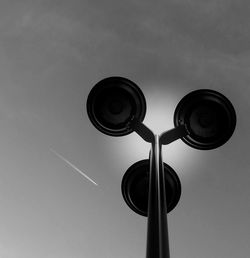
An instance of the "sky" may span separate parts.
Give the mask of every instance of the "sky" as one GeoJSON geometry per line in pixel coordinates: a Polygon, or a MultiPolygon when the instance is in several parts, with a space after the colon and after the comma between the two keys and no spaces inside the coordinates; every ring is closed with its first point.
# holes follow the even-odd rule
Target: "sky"
{"type": "Polygon", "coordinates": [[[122,176],[133,163],[147,158],[150,146],[134,133],[126,136],[113,138],[97,131],[89,121],[86,111],[86,102],[89,91],[101,79],[111,76],[123,76],[133,81],[143,90],[147,103],[147,111],[144,123],[156,133],[173,128],[173,113],[178,102],[190,91],[205,88],[222,92],[233,104],[237,114],[237,124],[235,132],[228,142],[217,149],[206,151],[193,149],[180,140],[163,147],[163,158],[179,175],[182,185],[182,194],[179,204],[168,216],[171,258],[223,258],[248,257],[250,250],[250,187],[249,135],[250,127],[250,86],[250,2],[245,0],[168,0],[164,1],[132,0],[124,1],[48,0],[1,0],[0,5],[0,203],[0,258],[100,258],[132,258],[145,257],[147,220],[130,210],[122,198],[121,189],[122,176]],[[91,182],[84,174],[96,183],[91,182]]]}

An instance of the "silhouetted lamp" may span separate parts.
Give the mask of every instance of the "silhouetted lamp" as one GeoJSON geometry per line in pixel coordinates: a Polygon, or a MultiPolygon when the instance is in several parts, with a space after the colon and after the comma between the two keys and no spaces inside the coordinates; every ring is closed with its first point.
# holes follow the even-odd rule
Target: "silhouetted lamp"
{"type": "Polygon", "coordinates": [[[143,121],[146,111],[146,103],[145,98],[142,92],[138,86],[134,83],[126,78],[118,77],[110,77],[100,81],[94,86],[89,94],[87,102],[87,109],[88,115],[91,121],[96,128],[103,133],[108,135],[115,136],[121,136],[129,134],[134,130],[127,126],[134,116],[140,121],[143,121]]]}
{"type": "Polygon", "coordinates": [[[236,125],[236,116],[235,111],[230,101],[222,94],[213,90],[207,89],[200,89],[192,92],[186,95],[179,103],[176,108],[174,115],[174,122],[175,126],[185,124],[189,134],[181,139],[185,142],[185,143],[192,147],[205,150],[217,148],[227,142],[233,133],[236,125]]]}
{"type": "Polygon", "coordinates": [[[181,184],[178,176],[174,170],[168,165],[162,161],[162,145],[166,145],[176,140],[180,139],[193,148],[204,150],[214,149],[226,143],[233,133],[236,125],[236,113],[230,101],[222,94],[210,89],[203,89],[194,91],[186,95],[178,104],[174,113],[174,128],[164,132],[160,135],[156,135],[142,123],[146,112],[146,103],[145,98],[141,90],[134,82],[122,77],[109,77],[102,80],[95,85],[90,92],[87,101],[87,112],[90,120],[95,127],[103,133],[112,136],[123,136],[135,132],[147,142],[151,144],[149,159],[141,160],[130,166],[124,175],[122,180],[121,187],[123,197],[128,206],[135,212],[140,215],[148,217],[147,243],[146,258],[170,258],[168,234],[167,213],[173,210],[177,205],[181,195],[181,184]]]}
{"type": "MultiPolygon", "coordinates": [[[[142,216],[147,216],[148,210],[148,203],[149,181],[149,171],[150,163],[148,159],[146,159],[137,162],[130,166],[124,175],[122,181],[122,193],[125,201],[132,210],[142,216]]],[[[181,183],[178,176],[174,170],[168,165],[164,162],[164,169],[165,189],[166,197],[167,213],[171,212],[176,206],[180,198],[181,194],[181,183]]]]}

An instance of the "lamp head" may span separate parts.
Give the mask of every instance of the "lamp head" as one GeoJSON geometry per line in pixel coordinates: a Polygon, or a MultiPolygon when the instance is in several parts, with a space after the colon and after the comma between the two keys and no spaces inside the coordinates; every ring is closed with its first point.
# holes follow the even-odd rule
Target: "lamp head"
{"type": "MultiPolygon", "coordinates": [[[[128,206],[136,213],[143,216],[147,216],[148,210],[148,205],[149,183],[150,159],[146,159],[137,162],[130,166],[124,175],[122,181],[121,188],[123,197],[128,206]]],[[[181,195],[181,183],[178,176],[174,170],[168,165],[164,162],[164,169],[165,187],[166,195],[167,209],[168,213],[174,209],[178,203],[181,195]]]]}
{"type": "Polygon", "coordinates": [[[88,96],[87,103],[87,112],[90,120],[95,127],[100,131],[105,134],[113,136],[121,136],[129,134],[134,130],[128,127],[129,122],[135,117],[139,120],[143,121],[146,111],[146,101],[144,96],[142,92],[138,86],[133,82],[125,78],[121,77],[108,77],[98,82],[91,90],[88,96]]]}
{"type": "Polygon", "coordinates": [[[190,146],[197,149],[207,150],[216,148],[227,142],[234,132],[236,124],[236,114],[233,106],[229,100],[222,94],[216,91],[208,89],[203,89],[199,90],[196,90],[183,97],[176,107],[174,115],[174,122],[175,126],[183,125],[184,123],[189,134],[181,139],[190,146]]]}

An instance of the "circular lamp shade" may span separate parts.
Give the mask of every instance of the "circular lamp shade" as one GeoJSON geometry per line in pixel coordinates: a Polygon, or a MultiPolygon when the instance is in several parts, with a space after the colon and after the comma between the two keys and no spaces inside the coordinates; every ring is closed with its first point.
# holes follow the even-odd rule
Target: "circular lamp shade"
{"type": "Polygon", "coordinates": [[[134,131],[130,127],[129,129],[128,124],[132,119],[134,117],[141,121],[144,119],[146,111],[146,101],[144,96],[142,92],[138,86],[133,82],[125,78],[121,77],[109,77],[102,80],[95,85],[90,92],[87,101],[87,112],[90,120],[97,129],[103,133],[108,135],[115,136],[121,136],[129,134],[134,131]]]}
{"type": "MultiPolygon", "coordinates": [[[[148,210],[148,204],[149,182],[149,178],[150,162],[147,158],[147,160],[142,160],[133,164],[126,172],[123,177],[121,186],[122,190],[122,194],[124,199],[127,204],[132,210],[138,214],[143,216],[147,216],[148,210]]],[[[180,198],[181,194],[181,184],[179,179],[175,171],[168,165],[164,163],[165,188],[166,192],[167,211],[169,212],[173,210],[176,206],[180,198]]]]}
{"type": "Polygon", "coordinates": [[[192,92],[186,95],[178,104],[175,110],[174,117],[174,126],[185,125],[189,134],[181,139],[190,146],[198,149],[207,150],[216,148],[226,143],[233,133],[236,125],[236,114],[233,106],[229,100],[222,94],[216,91],[208,89],[200,89],[192,92]]]}

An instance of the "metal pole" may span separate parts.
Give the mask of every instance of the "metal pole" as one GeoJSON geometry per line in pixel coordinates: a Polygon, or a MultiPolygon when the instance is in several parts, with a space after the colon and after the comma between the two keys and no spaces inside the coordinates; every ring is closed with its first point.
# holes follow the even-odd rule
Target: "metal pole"
{"type": "Polygon", "coordinates": [[[150,158],[150,173],[149,186],[148,209],[148,216],[147,237],[147,241],[146,258],[170,258],[168,231],[167,214],[166,195],[165,190],[164,169],[162,160],[161,145],[159,142],[159,136],[155,134],[154,140],[152,144],[150,158]]]}

